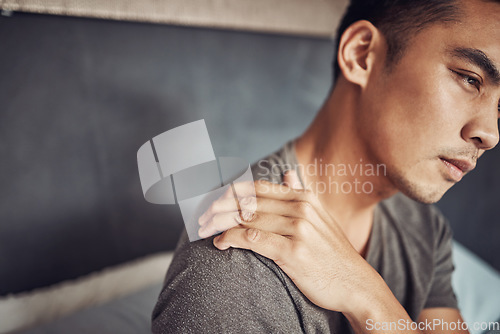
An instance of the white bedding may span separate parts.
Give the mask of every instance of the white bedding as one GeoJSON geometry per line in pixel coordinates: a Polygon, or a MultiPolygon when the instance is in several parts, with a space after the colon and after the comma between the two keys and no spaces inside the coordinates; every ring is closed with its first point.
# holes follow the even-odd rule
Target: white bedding
{"type": "Polygon", "coordinates": [[[161,285],[173,255],[171,251],[157,254],[116,266],[75,279],[63,282],[49,287],[14,295],[9,295],[0,299],[0,334],[48,323],[80,310],[105,303],[152,286],[156,287],[161,285]]]}

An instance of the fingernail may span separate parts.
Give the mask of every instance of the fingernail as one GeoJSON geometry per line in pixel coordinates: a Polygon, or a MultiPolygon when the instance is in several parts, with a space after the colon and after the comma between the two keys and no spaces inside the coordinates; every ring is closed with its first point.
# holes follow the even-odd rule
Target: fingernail
{"type": "Polygon", "coordinates": [[[242,211],[242,216],[244,221],[247,222],[251,222],[254,218],[254,213],[249,211],[244,211],[243,213],[242,211]]]}
{"type": "Polygon", "coordinates": [[[242,224],[243,222],[242,217],[241,217],[239,212],[237,212],[234,217],[234,221],[235,220],[237,224],[242,224]]]}

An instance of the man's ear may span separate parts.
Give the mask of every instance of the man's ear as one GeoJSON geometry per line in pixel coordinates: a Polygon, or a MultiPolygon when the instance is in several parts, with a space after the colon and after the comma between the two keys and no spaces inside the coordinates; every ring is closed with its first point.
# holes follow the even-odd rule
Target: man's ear
{"type": "Polygon", "coordinates": [[[365,88],[367,83],[377,57],[377,55],[380,60],[381,48],[380,32],[373,24],[365,20],[354,22],[342,35],[339,43],[338,56],[339,67],[346,80],[365,88]]]}

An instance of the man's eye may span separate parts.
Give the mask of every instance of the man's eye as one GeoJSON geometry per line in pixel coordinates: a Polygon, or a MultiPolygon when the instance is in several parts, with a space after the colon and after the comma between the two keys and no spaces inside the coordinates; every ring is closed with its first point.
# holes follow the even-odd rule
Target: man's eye
{"type": "Polygon", "coordinates": [[[468,74],[455,71],[452,71],[461,78],[467,85],[475,87],[479,92],[481,86],[481,82],[479,80],[468,74]]]}
{"type": "Polygon", "coordinates": [[[467,82],[472,85],[477,86],[480,84],[479,81],[471,77],[466,76],[467,82]]]}
{"type": "Polygon", "coordinates": [[[479,90],[479,89],[481,85],[480,81],[468,75],[464,74],[460,74],[462,77],[466,82],[468,84],[475,87],[479,90]]]}

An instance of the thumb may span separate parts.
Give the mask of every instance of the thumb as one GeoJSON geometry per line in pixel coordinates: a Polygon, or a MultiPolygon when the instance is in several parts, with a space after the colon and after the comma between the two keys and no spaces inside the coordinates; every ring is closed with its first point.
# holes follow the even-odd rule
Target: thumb
{"type": "Polygon", "coordinates": [[[303,189],[303,187],[296,171],[294,170],[289,170],[284,173],[283,182],[284,184],[293,189],[303,189]]]}

